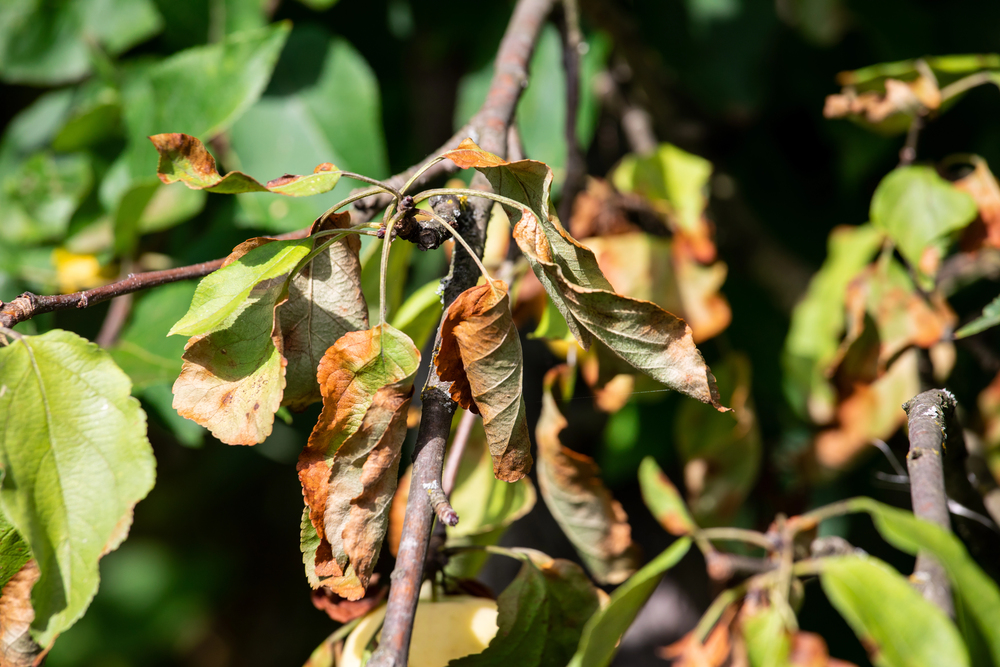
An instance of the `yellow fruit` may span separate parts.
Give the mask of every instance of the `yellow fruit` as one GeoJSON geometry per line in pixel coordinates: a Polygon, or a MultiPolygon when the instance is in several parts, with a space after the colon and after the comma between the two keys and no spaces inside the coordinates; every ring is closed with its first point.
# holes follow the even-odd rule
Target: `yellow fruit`
{"type": "MultiPolygon", "coordinates": [[[[483,652],[497,632],[497,606],[494,600],[466,596],[445,597],[437,601],[421,600],[418,604],[410,650],[409,667],[445,667],[449,661],[468,655],[483,652]]],[[[385,604],[368,614],[351,633],[345,642],[342,657],[337,667],[361,667],[365,649],[377,630],[381,635],[381,627],[385,614],[385,604]]]]}

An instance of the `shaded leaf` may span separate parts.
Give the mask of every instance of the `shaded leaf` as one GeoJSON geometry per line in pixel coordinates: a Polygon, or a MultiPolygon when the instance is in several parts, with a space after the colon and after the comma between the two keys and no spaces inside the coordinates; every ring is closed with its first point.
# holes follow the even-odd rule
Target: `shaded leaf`
{"type": "Polygon", "coordinates": [[[954,625],[941,610],[926,600],[894,569],[874,557],[841,556],[822,559],[821,582],[828,599],[851,626],[865,647],[874,664],[880,667],[918,665],[969,666],[968,653],[954,625]]]}
{"type": "Polygon", "coordinates": [[[237,246],[220,269],[202,279],[199,283],[188,311],[169,331],[169,335],[179,334],[191,336],[214,331],[248,307],[248,297],[262,282],[274,280],[289,273],[310,251],[314,241],[308,238],[295,240],[279,241],[263,238],[254,238],[237,246]]]}
{"type": "Polygon", "coordinates": [[[0,664],[4,667],[33,667],[41,663],[47,651],[32,639],[30,628],[35,616],[31,603],[31,590],[39,577],[39,570],[34,560],[27,560],[7,578],[0,593],[0,664]]]}
{"type": "Polygon", "coordinates": [[[330,163],[323,163],[316,167],[313,174],[305,176],[286,175],[269,181],[264,185],[239,171],[233,171],[221,176],[216,169],[215,160],[199,139],[189,135],[176,133],[154,135],[149,137],[160,155],[157,172],[161,181],[167,185],[180,181],[192,189],[225,194],[235,194],[247,192],[269,192],[296,197],[321,194],[334,188],[340,178],[340,171],[330,163]]]}
{"type": "Polygon", "coordinates": [[[645,457],[640,465],[638,473],[643,500],[657,521],[671,534],[680,536],[690,534],[698,528],[691,517],[679,492],[652,457],[645,457]]]}
{"type": "Polygon", "coordinates": [[[638,546],[633,542],[627,514],[602,481],[599,468],[590,457],[578,453],[560,444],[559,433],[568,425],[552,396],[552,386],[558,377],[570,370],[566,366],[553,368],[546,374],[542,410],[536,429],[536,440],[538,448],[538,481],[541,493],[553,517],[573,544],[584,563],[600,584],[619,584],[636,571],[639,560],[638,546]]]}
{"type": "Polygon", "coordinates": [[[85,153],[73,153],[66,155],[52,155],[45,151],[30,156],[7,173],[0,174],[0,205],[4,212],[4,220],[0,228],[0,240],[18,244],[32,244],[59,238],[66,234],[71,217],[91,190],[93,179],[91,160],[85,153]]]}
{"type": "MultiPolygon", "coordinates": [[[[322,398],[316,378],[316,371],[325,352],[348,331],[368,329],[368,307],[361,288],[360,242],[356,236],[348,236],[329,246],[328,250],[314,258],[290,280],[288,300],[279,309],[283,342],[283,354],[287,361],[286,386],[282,402],[295,410],[300,410],[322,398]]],[[[310,230],[311,235],[323,230],[350,227],[350,213],[344,212],[321,218],[310,230]]],[[[316,240],[316,246],[330,239],[321,238],[316,240]]]]}
{"type": "Polygon", "coordinates": [[[477,168],[485,174],[496,192],[521,203],[521,208],[504,207],[514,226],[514,237],[549,296],[562,314],[575,337],[586,349],[594,336],[634,367],[671,388],[708,403],[723,411],[712,376],[694,342],[690,328],[681,320],[652,303],[628,298],[615,293],[599,267],[593,253],[573,239],[549,217],[549,191],[552,179],[552,171],[542,163],[526,160],[496,166],[497,157],[480,149],[470,140],[465,140],[456,151],[445,153],[445,158],[455,155],[458,166],[477,168]]]}
{"type": "Polygon", "coordinates": [[[498,598],[497,635],[482,653],[451,661],[448,667],[504,666],[514,664],[530,667],[564,667],[579,643],[585,623],[598,609],[597,592],[580,567],[569,561],[558,559],[526,559],[517,576],[498,598]]]}
{"type": "Polygon", "coordinates": [[[683,536],[615,590],[612,594],[609,604],[591,616],[585,627],[577,649],[568,665],[572,667],[606,667],[611,664],[621,639],[657,586],[664,573],[678,563],[691,547],[691,539],[683,536]]]}
{"type": "Polygon", "coordinates": [[[944,242],[948,234],[963,228],[975,219],[977,212],[975,201],[968,194],[957,189],[943,179],[930,167],[908,166],[896,169],[884,178],[877,188],[872,198],[870,215],[873,226],[884,231],[897,245],[901,254],[916,272],[923,288],[930,289],[945,249],[944,242]]]}
{"type": "Polygon", "coordinates": [[[981,315],[970,322],[962,326],[955,334],[955,338],[962,338],[979,333],[1000,324],[1000,295],[984,307],[981,315]]]}
{"type": "Polygon", "coordinates": [[[511,482],[518,480],[529,471],[532,463],[525,405],[522,394],[523,363],[519,336],[511,315],[507,285],[502,281],[494,281],[492,285],[486,284],[470,288],[459,295],[449,307],[441,326],[440,347],[434,359],[441,380],[452,383],[450,390],[453,399],[464,408],[481,415],[493,461],[496,478],[511,482]]]}
{"type": "MultiPolygon", "coordinates": [[[[372,296],[368,304],[370,321],[379,320],[380,279],[381,274],[380,259],[383,241],[377,240],[368,245],[361,255],[362,271],[362,286],[365,293],[372,296]]],[[[395,243],[390,254],[387,272],[388,276],[405,276],[415,247],[413,243],[395,243]]],[[[403,300],[405,281],[388,279],[386,291],[386,314],[388,319],[393,319],[403,300]]]]}
{"type": "Polygon", "coordinates": [[[0,434],[0,459],[5,475],[0,496],[3,511],[29,546],[41,574],[30,595],[35,614],[31,634],[40,645],[47,646],[83,614],[97,590],[99,557],[121,544],[131,523],[132,507],[152,489],[156,464],[146,434],[146,420],[137,400],[131,397],[128,377],[116,367],[106,351],[70,332],[53,330],[39,336],[22,336],[0,350],[0,423],[6,425],[0,434]]]}
{"type": "Polygon", "coordinates": [[[418,288],[399,306],[394,315],[391,323],[410,337],[418,349],[422,349],[437,327],[443,311],[440,293],[440,280],[435,279],[418,288]]]}
{"type": "Polygon", "coordinates": [[[420,355],[408,338],[387,324],[369,330],[349,332],[327,351],[319,365],[318,378],[324,404],[322,413],[299,459],[298,470],[316,539],[303,530],[303,550],[307,552],[307,536],[317,548],[313,566],[318,582],[351,600],[362,598],[387,529],[388,515],[396,485],[400,450],[406,430],[407,411],[420,355]]]}

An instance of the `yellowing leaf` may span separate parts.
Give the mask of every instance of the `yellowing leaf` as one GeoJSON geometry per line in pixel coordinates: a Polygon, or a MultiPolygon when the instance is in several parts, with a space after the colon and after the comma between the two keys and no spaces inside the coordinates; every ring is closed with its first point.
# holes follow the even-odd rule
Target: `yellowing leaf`
{"type": "Polygon", "coordinates": [[[75,254],[61,248],[56,248],[53,252],[52,260],[55,267],[60,293],[71,293],[105,284],[114,276],[102,268],[96,256],[89,254],[75,254]]]}
{"type": "Polygon", "coordinates": [[[529,160],[507,163],[480,149],[469,139],[456,150],[443,155],[448,158],[455,154],[463,165],[473,166],[485,174],[496,192],[520,203],[520,207],[504,206],[514,226],[514,237],[552,301],[564,317],[570,330],[585,349],[597,338],[633,367],[670,387],[722,410],[714,380],[693,340],[691,331],[685,322],[650,302],[633,299],[616,294],[599,267],[593,253],[570,236],[549,217],[549,193],[553,174],[545,164],[529,160]]]}
{"type": "MultiPolygon", "coordinates": [[[[192,337],[185,348],[182,370],[173,386],[173,406],[179,414],[207,428],[222,442],[235,445],[253,445],[264,441],[271,432],[275,413],[280,406],[285,384],[285,361],[281,354],[282,343],[276,310],[286,297],[285,275],[277,275],[259,283],[250,289],[247,298],[209,333],[192,337]]],[[[226,259],[227,265],[233,265],[252,250],[280,243],[256,237],[242,244],[226,259]]]]}
{"type": "Polygon", "coordinates": [[[465,290],[450,306],[441,326],[441,346],[434,360],[441,379],[452,383],[451,392],[453,399],[465,408],[482,415],[490,451],[494,461],[494,472],[497,478],[510,482],[518,480],[529,471],[532,463],[525,407],[522,395],[522,357],[519,337],[512,319],[506,283],[494,280],[493,285],[481,285],[465,290]]]}
{"type": "Polygon", "coordinates": [[[536,429],[536,440],[538,448],[538,481],[542,497],[559,526],[574,545],[583,561],[600,584],[619,584],[629,577],[638,567],[639,556],[638,547],[633,541],[627,515],[619,502],[615,500],[602,481],[599,469],[592,458],[578,453],[562,445],[558,434],[568,425],[552,396],[552,386],[560,374],[568,371],[566,366],[551,369],[546,375],[542,411],[536,429]]]}
{"type": "Polygon", "coordinates": [[[406,417],[420,355],[408,337],[387,324],[369,330],[346,333],[327,351],[319,365],[318,378],[324,404],[322,413],[299,460],[298,469],[313,531],[303,530],[303,548],[307,554],[315,547],[312,566],[307,562],[307,571],[316,574],[312,585],[325,585],[343,597],[354,600],[364,595],[388,525],[388,513],[396,487],[399,456],[406,429],[406,417]]]}
{"type": "MultiPolygon", "coordinates": [[[[360,243],[356,236],[349,236],[334,243],[324,252],[312,259],[289,283],[288,300],[279,307],[283,343],[283,353],[288,363],[286,374],[286,386],[282,402],[296,411],[322,399],[316,377],[317,368],[326,350],[347,332],[368,329],[368,308],[361,288],[360,277],[361,270],[359,257],[360,243]]],[[[312,227],[310,235],[324,230],[350,227],[350,213],[344,212],[321,218],[312,227]]],[[[329,239],[321,238],[316,241],[317,245],[329,239]]]]}
{"type": "Polygon", "coordinates": [[[217,172],[215,160],[199,139],[192,136],[178,133],[153,135],[149,137],[159,153],[158,176],[163,183],[169,184],[181,181],[191,189],[228,194],[251,192],[271,192],[295,197],[316,195],[331,191],[340,179],[340,171],[330,163],[324,163],[316,167],[313,174],[304,176],[286,175],[270,181],[265,185],[238,171],[230,172],[223,176],[217,172]]]}

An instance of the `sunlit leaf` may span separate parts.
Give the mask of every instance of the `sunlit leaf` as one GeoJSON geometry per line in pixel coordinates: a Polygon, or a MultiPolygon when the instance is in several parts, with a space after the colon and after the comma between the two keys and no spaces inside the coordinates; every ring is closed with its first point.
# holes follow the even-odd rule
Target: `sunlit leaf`
{"type": "Polygon", "coordinates": [[[722,409],[711,373],[693,342],[691,330],[683,321],[652,303],[617,295],[600,270],[593,253],[573,239],[549,217],[549,195],[552,173],[544,164],[528,160],[496,165],[499,158],[480,149],[469,139],[456,150],[444,154],[463,168],[474,167],[486,174],[495,191],[520,203],[521,208],[504,207],[514,227],[514,237],[546,291],[565,318],[570,330],[586,349],[594,336],[634,367],[671,388],[722,409]]]}
{"type": "Polygon", "coordinates": [[[636,571],[639,560],[638,546],[633,542],[627,514],[602,481],[599,469],[592,458],[578,453],[562,445],[558,435],[568,424],[559,409],[552,394],[552,386],[560,374],[569,369],[557,366],[546,374],[542,410],[536,429],[536,440],[538,448],[538,482],[542,496],[557,523],[573,544],[584,563],[600,584],[620,584],[636,571]]]}
{"type": "Polygon", "coordinates": [[[981,315],[959,329],[955,334],[955,338],[962,338],[979,333],[1000,324],[1000,297],[997,297],[984,307],[981,315]]]}
{"type": "Polygon", "coordinates": [[[155,462],[146,434],[146,420],[137,400],[130,396],[131,386],[127,376],[116,366],[106,352],[69,331],[53,330],[42,335],[16,338],[0,350],[0,436],[0,462],[5,473],[0,499],[3,511],[29,546],[41,573],[30,598],[35,612],[31,635],[44,647],[82,616],[98,588],[98,559],[121,544],[131,523],[132,509],[154,486],[155,462]]]}
{"type": "Polygon", "coordinates": [[[571,657],[578,644],[585,623],[598,609],[597,592],[579,566],[569,561],[558,559],[526,559],[517,576],[498,598],[498,630],[496,636],[482,653],[451,661],[448,667],[499,667],[514,664],[530,667],[563,667],[571,657]]]}
{"type": "Polygon", "coordinates": [[[865,646],[874,664],[880,667],[900,667],[912,665],[944,665],[961,667],[969,665],[968,653],[955,626],[942,611],[922,597],[899,573],[878,559],[867,556],[838,556],[822,560],[821,582],[826,595],[852,628],[865,646]]]}
{"type": "Polygon", "coordinates": [[[612,593],[609,604],[591,616],[585,627],[577,649],[567,666],[571,667],[606,667],[611,664],[621,639],[657,586],[664,573],[677,564],[690,548],[691,540],[683,536],[620,586],[612,593]]]}
{"type": "Polygon", "coordinates": [[[529,471],[532,463],[525,405],[522,395],[523,364],[519,336],[512,319],[506,283],[495,280],[492,285],[485,284],[471,288],[459,295],[449,307],[441,328],[441,344],[434,361],[441,379],[451,383],[451,397],[464,408],[482,415],[497,478],[511,482],[521,478],[529,471]]]}
{"type": "Polygon", "coordinates": [[[298,469],[311,521],[319,541],[314,562],[315,573],[319,582],[347,599],[358,599],[364,594],[388,526],[388,513],[396,487],[399,456],[406,429],[406,416],[420,354],[406,336],[387,324],[369,330],[348,332],[327,351],[319,365],[318,378],[323,400],[323,411],[299,460],[298,469]]]}
{"type": "MultiPolygon", "coordinates": [[[[361,287],[361,270],[359,256],[360,242],[356,236],[348,236],[329,246],[328,250],[313,258],[290,282],[288,300],[278,308],[284,345],[282,352],[288,363],[283,404],[297,410],[321,399],[320,389],[316,379],[316,370],[325,352],[348,331],[368,329],[368,309],[361,287]]],[[[313,225],[310,234],[350,226],[350,213],[340,213],[323,218],[313,225]]],[[[316,241],[316,245],[330,240],[322,237],[316,241]]]]}
{"type": "Polygon", "coordinates": [[[645,503],[659,523],[670,533],[678,536],[692,533],[697,527],[690,515],[685,504],[676,487],[663,472],[652,457],[646,457],[639,466],[639,481],[643,499],[645,503]]]}

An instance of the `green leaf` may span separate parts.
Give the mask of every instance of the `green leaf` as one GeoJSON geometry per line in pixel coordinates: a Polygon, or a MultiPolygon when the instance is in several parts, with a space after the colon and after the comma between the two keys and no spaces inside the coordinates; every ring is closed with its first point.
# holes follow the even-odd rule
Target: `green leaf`
{"type": "Polygon", "coordinates": [[[115,362],[130,376],[134,390],[141,390],[153,385],[172,381],[180,374],[185,341],[180,338],[167,338],[171,325],[181,317],[190,304],[195,291],[195,285],[191,282],[178,282],[153,289],[148,294],[141,296],[126,327],[116,343],[109,351],[115,362]]]}
{"type": "Polygon", "coordinates": [[[972,321],[960,328],[955,334],[955,338],[959,339],[979,333],[1000,324],[1000,296],[999,296],[984,307],[981,315],[972,321]]]}
{"type": "Polygon", "coordinates": [[[750,667],[788,667],[791,648],[791,638],[786,630],[785,623],[778,608],[771,605],[743,618],[741,625],[743,635],[746,645],[750,667]]]}
{"type": "Polygon", "coordinates": [[[7,583],[31,557],[30,549],[21,537],[10,521],[3,512],[0,512],[0,590],[4,587],[7,583]]]}
{"type": "Polygon", "coordinates": [[[683,536],[615,590],[606,606],[593,615],[587,623],[576,651],[568,665],[570,667],[606,667],[611,664],[621,639],[657,586],[664,573],[677,564],[690,549],[691,539],[683,536]]]}
{"type": "Polygon", "coordinates": [[[653,457],[648,456],[641,461],[638,473],[643,500],[657,521],[671,534],[680,536],[692,533],[698,528],[688,511],[686,506],[677,489],[657,464],[653,457]]]}
{"type": "Polygon", "coordinates": [[[962,603],[955,606],[967,610],[973,622],[987,642],[994,663],[1000,666],[1000,589],[974,562],[961,542],[951,533],[935,525],[918,518],[911,513],[879,503],[869,498],[860,497],[844,501],[851,511],[869,513],[882,537],[894,546],[911,554],[915,554],[920,550],[926,550],[943,566],[953,584],[955,593],[962,603]]]}
{"type": "Polygon", "coordinates": [[[8,173],[0,175],[0,207],[4,212],[4,219],[0,229],[0,240],[18,244],[30,244],[60,239],[67,231],[70,219],[90,191],[93,183],[91,160],[85,153],[76,153],[58,156],[44,152],[34,154],[8,173]]]}
{"type": "Polygon", "coordinates": [[[52,3],[39,0],[12,0],[0,6],[0,78],[9,82],[39,85],[53,85],[82,78],[92,70],[92,50],[95,45],[114,57],[155,34],[162,28],[162,20],[151,0],[60,0],[52,3]]]}
{"type": "Polygon", "coordinates": [[[941,610],[926,600],[894,569],[874,557],[862,556],[841,556],[822,559],[821,582],[828,599],[851,626],[865,647],[876,667],[905,667],[919,665],[932,665],[944,667],[964,667],[969,665],[968,653],[955,626],[941,610]]]}
{"type": "MultiPolygon", "coordinates": [[[[387,303],[386,313],[388,319],[392,320],[403,299],[407,272],[415,246],[411,243],[394,242],[391,249],[387,271],[386,299],[387,303]]],[[[363,291],[372,297],[368,302],[370,322],[379,320],[380,274],[380,262],[383,240],[376,240],[364,249],[361,256],[362,272],[361,276],[363,291]]]]}
{"type": "Polygon", "coordinates": [[[519,207],[503,205],[514,228],[514,237],[542,285],[565,319],[571,331],[585,349],[595,337],[633,367],[669,387],[724,411],[712,376],[693,340],[691,329],[680,319],[652,303],[617,295],[599,267],[593,252],[579,243],[549,217],[549,192],[553,174],[545,164],[530,160],[509,163],[481,149],[470,140],[465,140],[458,148],[443,154],[462,168],[476,168],[487,176],[495,192],[520,203],[519,207]]]}
{"type": "Polygon", "coordinates": [[[439,292],[441,283],[440,279],[434,279],[415,290],[399,307],[392,319],[392,325],[407,334],[414,342],[418,349],[422,349],[439,324],[443,308],[439,292]]]}
{"type": "Polygon", "coordinates": [[[937,259],[943,256],[945,239],[952,232],[962,229],[977,217],[977,206],[970,195],[957,189],[939,176],[933,168],[921,166],[909,166],[896,169],[884,178],[873,195],[870,214],[872,224],[878,229],[883,230],[897,245],[901,254],[916,272],[926,290],[933,287],[933,275],[936,271],[936,259],[929,268],[924,260],[925,250],[937,251],[937,259]]]}
{"type": "Polygon", "coordinates": [[[98,588],[98,559],[121,543],[131,523],[132,509],[153,487],[156,464],[146,434],[146,420],[137,400],[131,397],[128,378],[105,351],[72,333],[54,329],[41,336],[20,336],[0,351],[0,423],[6,425],[0,435],[0,462],[5,473],[0,498],[3,510],[30,547],[41,573],[31,595],[35,616],[31,632],[38,643],[45,646],[82,616],[98,588]]]}
{"type": "Polygon", "coordinates": [[[159,152],[158,175],[163,183],[170,184],[180,181],[192,189],[225,194],[234,194],[252,192],[270,192],[295,197],[310,196],[327,192],[334,188],[340,178],[340,173],[333,165],[326,163],[317,166],[312,174],[304,176],[286,175],[270,181],[265,185],[237,170],[222,176],[217,172],[215,159],[197,138],[184,134],[155,134],[149,138],[159,152]]]}
{"type": "MultiPolygon", "coordinates": [[[[177,334],[190,336],[208,333],[220,327],[222,323],[244,308],[251,291],[260,283],[288,274],[311,250],[313,243],[311,238],[293,240],[265,242],[239,254],[238,258],[202,279],[199,283],[188,311],[170,330],[168,336],[177,334]]],[[[242,244],[233,254],[239,253],[242,244]]]]}
{"type": "Polygon", "coordinates": [[[181,445],[191,448],[199,448],[203,446],[207,429],[200,425],[179,415],[173,406],[172,377],[170,382],[155,384],[148,386],[140,392],[140,398],[152,408],[152,412],[159,417],[181,445]]]}
{"type": "Polygon", "coordinates": [[[598,609],[597,592],[580,567],[571,562],[559,559],[538,559],[537,563],[530,558],[526,558],[517,576],[498,598],[497,635],[482,653],[450,661],[449,667],[499,667],[514,664],[530,667],[563,667],[571,657],[579,641],[584,624],[598,609]]]}
{"type": "Polygon", "coordinates": [[[868,263],[878,250],[884,237],[883,233],[870,224],[854,227],[843,226],[836,228],[829,237],[827,257],[819,272],[814,275],[804,298],[795,308],[784,347],[783,358],[785,393],[790,403],[800,416],[805,417],[813,410],[813,421],[825,423],[832,419],[836,398],[833,387],[826,375],[827,367],[836,356],[846,321],[844,303],[848,284],[868,263]]]}
{"type": "MultiPolygon", "coordinates": [[[[236,122],[230,134],[233,152],[239,159],[234,165],[250,173],[301,173],[323,162],[331,162],[343,169],[381,179],[390,174],[381,117],[380,91],[377,77],[360,53],[344,38],[334,37],[314,24],[298,24],[291,34],[268,92],[236,122]]],[[[241,209],[239,222],[276,231],[287,231],[302,227],[302,220],[314,219],[361,184],[343,178],[332,192],[309,199],[276,199],[266,194],[242,194],[237,196],[241,209]]]]}

